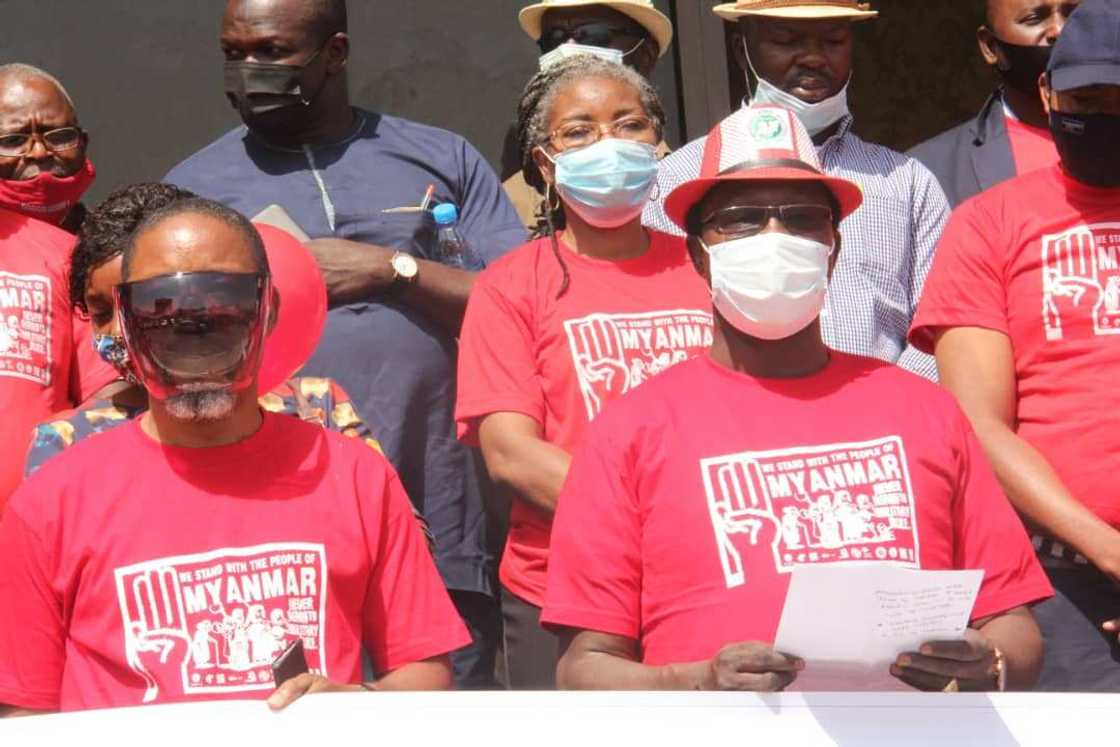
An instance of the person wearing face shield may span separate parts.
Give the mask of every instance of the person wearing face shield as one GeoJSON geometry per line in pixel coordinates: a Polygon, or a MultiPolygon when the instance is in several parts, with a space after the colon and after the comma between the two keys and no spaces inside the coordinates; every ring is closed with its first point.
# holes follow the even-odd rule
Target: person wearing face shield
{"type": "Polygon", "coordinates": [[[1050,691],[1120,691],[1120,591],[1120,506],[1112,480],[1120,464],[1120,439],[1116,435],[1114,414],[1120,403],[1112,368],[1120,363],[1120,273],[1113,259],[1120,246],[1120,149],[1120,0],[1085,0],[1070,16],[1055,46],[1040,89],[1061,163],[1004,182],[962,204],[954,213],[941,244],[911,335],[914,344],[935,353],[943,381],[970,417],[1006,491],[1033,534],[1038,553],[1057,594],[1035,610],[1046,642],[1046,658],[1038,688],[1050,691]]]}
{"type": "Polygon", "coordinates": [[[482,273],[468,305],[461,338],[456,415],[461,439],[480,446],[492,479],[515,495],[509,513],[510,532],[500,567],[507,675],[513,689],[550,689],[554,687],[558,640],[538,623],[545,590],[551,520],[571,456],[587,426],[613,400],[706,348],[711,340],[711,304],[704,287],[689,266],[686,248],[679,238],[642,228],[641,213],[655,187],[657,164],[655,149],[664,125],[664,112],[650,84],[635,71],[595,56],[581,55],[563,60],[537,74],[527,85],[519,106],[520,140],[526,181],[543,191],[549,204],[547,235],[520,247],[482,273]]]}
{"type": "MultiPolygon", "coordinates": [[[[673,23],[654,6],[653,0],[545,0],[523,7],[517,16],[521,27],[537,45],[540,53],[539,65],[542,70],[570,56],[588,54],[630,67],[648,80],[652,79],[658,60],[669,51],[673,37],[673,23]]],[[[546,210],[542,194],[528,184],[523,177],[518,127],[515,122],[507,132],[502,161],[503,187],[523,222],[530,230],[538,231],[544,227],[546,210]]],[[[671,151],[663,139],[658,145],[658,157],[662,158],[671,151]]]]}
{"type": "Polygon", "coordinates": [[[470,640],[436,569],[400,481],[384,457],[360,441],[260,407],[261,387],[271,375],[266,341],[284,312],[261,235],[245,217],[215,202],[180,198],[146,215],[125,243],[114,301],[131,371],[147,392],[149,407],[141,416],[70,448],[35,473],[16,492],[0,524],[0,701],[8,710],[64,711],[209,699],[268,698],[272,708],[283,707],[310,690],[446,689],[452,680],[448,654],[470,640]],[[248,605],[260,607],[275,623],[268,646],[224,648],[211,659],[192,656],[192,637],[198,630],[221,625],[248,605]],[[267,651],[282,650],[302,640],[309,670],[276,688],[267,651]],[[377,680],[362,684],[363,652],[367,653],[377,680]]]}
{"type": "MultiPolygon", "coordinates": [[[[479,455],[456,441],[453,415],[457,342],[465,304],[478,271],[524,241],[527,235],[492,168],[471,144],[454,133],[352,105],[347,76],[351,51],[346,0],[227,0],[221,21],[220,44],[224,57],[225,95],[245,123],[175,166],[163,179],[252,216],[278,204],[307,235],[327,286],[330,306],[326,330],[304,373],[336,380],[349,392],[357,409],[375,419],[376,435],[416,505],[433,525],[439,568],[477,643],[454,656],[458,687],[492,688],[498,631],[494,554],[483,507],[487,489],[479,455]],[[456,205],[459,218],[455,229],[472,249],[469,263],[442,252],[431,208],[442,202],[456,205]]],[[[374,3],[387,23],[392,23],[390,3],[374,3]]]]}
{"type": "MultiPolygon", "coordinates": [[[[88,437],[125,424],[148,409],[148,394],[132,368],[117,317],[112,289],[121,282],[122,253],[129,236],[148,215],[179,200],[193,198],[194,194],[170,185],[143,182],[118,189],[87,214],[70,262],[70,302],[77,313],[87,319],[92,332],[92,349],[117,372],[117,378],[75,410],[57,414],[36,427],[23,472],[28,477],[54,457],[88,437]]],[[[305,362],[321,334],[326,312],[325,290],[307,281],[318,272],[310,253],[293,238],[273,227],[257,225],[267,252],[274,281],[283,300],[275,331],[266,341],[266,377],[261,387],[267,392],[258,400],[263,410],[287,414],[361,440],[377,451],[380,447],[343,389],[335,382],[327,378],[292,376],[305,362]]]]}
{"type": "Polygon", "coordinates": [[[1054,165],[1059,159],[1049,128],[1047,114],[1038,95],[1039,79],[1044,72],[1054,45],[1070,15],[1081,0],[986,0],[986,22],[976,31],[979,48],[985,63],[997,71],[1002,84],[989,98],[975,118],[938,135],[912,149],[908,154],[922,162],[936,175],[952,207],[956,207],[970,197],[1014,176],[1054,165]]]}
{"type": "MultiPolygon", "coordinates": [[[[842,227],[847,249],[838,261],[822,324],[826,342],[838,350],[885,360],[934,380],[937,368],[932,358],[907,344],[906,336],[936,245],[950,210],[935,177],[920,162],[884,147],[864,141],[853,132],[853,117],[848,107],[848,85],[852,75],[856,24],[870,22],[877,14],[867,3],[850,0],[742,0],[718,5],[712,10],[722,19],[736,25],[731,49],[749,84],[749,104],[775,104],[793,110],[810,133],[826,174],[859,182],[866,196],[865,207],[846,219],[842,227]]],[[[664,199],[675,187],[699,174],[705,140],[702,136],[662,160],[658,180],[660,198],[649,205],[644,216],[645,225],[679,235],[682,231],[664,212],[664,199]]]]}
{"type": "Polygon", "coordinates": [[[791,110],[764,103],[737,112],[714,128],[706,141],[701,173],[666,196],[666,212],[686,234],[692,262],[711,290],[715,331],[710,349],[618,399],[590,426],[571,464],[553,525],[548,584],[541,620],[562,638],[558,682],[565,688],[782,690],[815,663],[772,647],[792,572],[796,567],[842,563],[855,575],[863,562],[924,569],[984,569],[983,581],[963,641],[928,641],[917,651],[903,651],[883,675],[920,690],[956,692],[1030,687],[1038,672],[1042,642],[1027,606],[1051,594],[1025,532],[1002,493],[963,414],[941,388],[891,364],[834,350],[822,339],[822,311],[836,265],[845,250],[838,227],[865,199],[856,182],[823,173],[811,137],[791,110]]]}

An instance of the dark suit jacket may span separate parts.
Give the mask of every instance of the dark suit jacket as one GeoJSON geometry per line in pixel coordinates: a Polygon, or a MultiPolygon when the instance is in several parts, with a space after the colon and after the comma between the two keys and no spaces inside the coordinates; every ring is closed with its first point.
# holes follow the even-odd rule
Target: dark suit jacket
{"type": "Polygon", "coordinates": [[[930,169],[937,178],[953,208],[970,197],[1016,175],[1015,165],[1005,121],[1001,94],[998,90],[985,103],[976,118],[944,132],[914,147],[907,153],[930,169]]]}

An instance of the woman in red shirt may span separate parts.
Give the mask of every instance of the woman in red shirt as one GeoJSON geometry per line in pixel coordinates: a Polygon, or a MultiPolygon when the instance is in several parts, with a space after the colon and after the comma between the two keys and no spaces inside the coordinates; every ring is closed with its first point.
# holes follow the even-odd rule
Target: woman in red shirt
{"type": "Polygon", "coordinates": [[[606,404],[661,371],[704,350],[711,340],[710,294],[691,265],[683,240],[642,227],[641,212],[653,194],[657,173],[656,147],[662,136],[665,115],[652,85],[631,69],[591,56],[574,56],[542,71],[529,82],[519,106],[519,134],[524,177],[545,196],[548,210],[536,237],[483,271],[472,292],[461,334],[457,418],[460,438],[480,447],[492,478],[513,495],[507,544],[500,567],[507,667],[511,688],[541,689],[555,687],[556,637],[538,625],[546,577],[550,527],[557,497],[584,429],[606,404]]]}

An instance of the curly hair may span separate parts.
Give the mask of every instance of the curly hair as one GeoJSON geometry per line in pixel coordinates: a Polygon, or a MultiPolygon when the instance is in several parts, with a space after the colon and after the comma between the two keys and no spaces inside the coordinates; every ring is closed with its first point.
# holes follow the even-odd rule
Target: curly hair
{"type": "Polygon", "coordinates": [[[129,237],[147,216],[177,201],[195,197],[193,193],[168,184],[156,183],[139,183],[115,190],[100,204],[88,214],[78,234],[77,242],[72,252],[70,268],[70,300],[72,307],[86,313],[85,293],[91,273],[105,263],[122,254],[129,237]]]}
{"type": "Polygon", "coordinates": [[[659,138],[664,130],[666,117],[657,92],[649,81],[633,69],[592,55],[577,55],[563,60],[537,73],[528,83],[519,102],[517,130],[522,174],[526,182],[547,199],[543,218],[533,230],[534,237],[550,236],[554,253],[564,272],[564,278],[560,293],[562,297],[570,283],[568,269],[560,253],[555,234],[566,225],[562,206],[548,204],[544,179],[534,159],[535,149],[545,147],[549,141],[548,122],[551,108],[557,94],[572,84],[586,78],[604,78],[620,82],[636,90],[646,115],[653,121],[659,138]]]}

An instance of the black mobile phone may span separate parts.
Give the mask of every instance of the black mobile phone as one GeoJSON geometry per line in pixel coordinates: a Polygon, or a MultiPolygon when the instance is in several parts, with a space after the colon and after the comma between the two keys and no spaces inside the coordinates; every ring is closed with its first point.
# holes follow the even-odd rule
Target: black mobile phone
{"type": "Polygon", "coordinates": [[[271,665],[275,686],[278,687],[286,681],[309,671],[305,655],[302,638],[298,638],[275,658],[271,665]]]}

